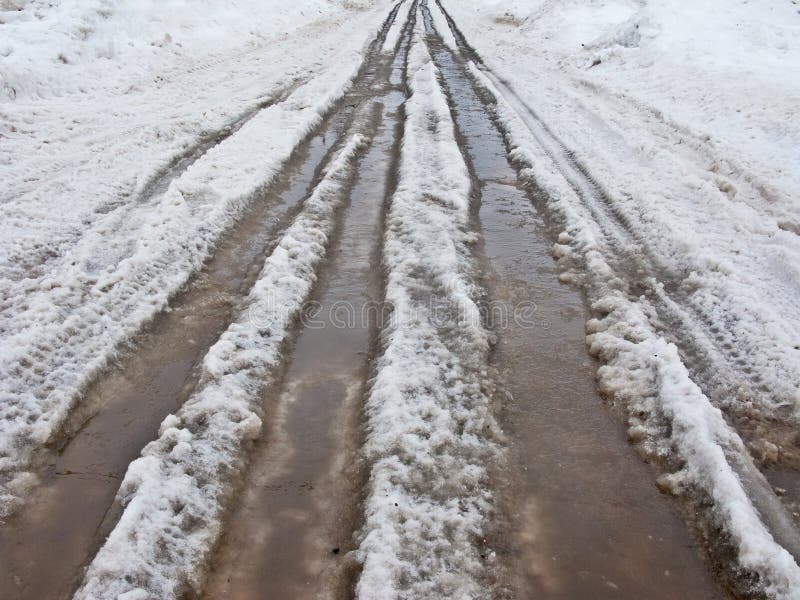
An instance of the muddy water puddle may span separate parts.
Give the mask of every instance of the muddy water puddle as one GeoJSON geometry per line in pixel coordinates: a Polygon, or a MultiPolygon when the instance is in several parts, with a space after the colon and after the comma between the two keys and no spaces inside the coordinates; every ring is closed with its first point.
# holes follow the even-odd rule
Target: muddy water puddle
{"type": "Polygon", "coordinates": [[[354,548],[353,530],[357,527],[359,494],[364,480],[356,458],[361,437],[359,426],[361,407],[370,365],[369,356],[375,340],[381,289],[379,252],[387,178],[395,150],[397,111],[404,97],[397,89],[383,96],[382,119],[372,146],[360,164],[358,175],[325,271],[290,360],[275,414],[270,416],[270,428],[254,450],[244,492],[226,528],[209,581],[206,597],[269,598],[343,597],[352,586],[358,565],[346,554],[354,548]]]}
{"type": "Polygon", "coordinates": [[[489,324],[499,335],[492,359],[510,399],[504,421],[512,445],[510,508],[510,530],[516,532],[508,549],[517,598],[717,598],[721,597],[674,504],[655,489],[653,471],[639,459],[627,442],[622,422],[604,405],[594,382],[596,366],[586,352],[584,328],[588,315],[579,292],[558,282],[558,271],[551,256],[552,236],[525,192],[517,184],[516,173],[507,161],[505,144],[461,65],[437,37],[429,36],[429,45],[451,99],[462,145],[471,164],[480,200],[479,221],[481,227],[492,318],[489,324]]]}

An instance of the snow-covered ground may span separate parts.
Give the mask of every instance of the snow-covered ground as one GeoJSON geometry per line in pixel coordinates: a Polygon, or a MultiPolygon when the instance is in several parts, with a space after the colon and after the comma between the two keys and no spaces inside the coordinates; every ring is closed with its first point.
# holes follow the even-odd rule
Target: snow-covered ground
{"type": "Polygon", "coordinates": [[[517,158],[535,183],[549,195],[549,206],[565,228],[554,251],[568,269],[563,278],[583,283],[600,318],[588,324],[591,349],[605,362],[598,375],[602,389],[628,410],[631,438],[649,458],[678,470],[660,481],[663,488],[678,493],[689,491],[712,503],[708,517],[737,555],[739,565],[770,596],[796,598],[800,574],[796,561],[799,538],[786,509],[755,465],[797,465],[796,427],[800,422],[800,317],[797,300],[800,290],[800,172],[800,126],[791,116],[800,104],[800,16],[792,3],[747,2],[743,3],[567,2],[442,2],[489,70],[474,68],[475,77],[498,98],[498,114],[517,158]]]}
{"type": "Polygon", "coordinates": [[[89,380],[113,358],[115,349],[165,306],[169,298],[202,263],[223,230],[274,175],[300,139],[321,120],[321,113],[339,97],[360,65],[364,51],[385,19],[390,3],[312,1],[288,5],[280,2],[201,3],[188,10],[185,3],[61,2],[3,3],[0,13],[0,98],[0,172],[3,218],[0,227],[0,431],[0,514],[11,509],[32,479],[24,471],[42,445],[50,440],[89,380]]]}

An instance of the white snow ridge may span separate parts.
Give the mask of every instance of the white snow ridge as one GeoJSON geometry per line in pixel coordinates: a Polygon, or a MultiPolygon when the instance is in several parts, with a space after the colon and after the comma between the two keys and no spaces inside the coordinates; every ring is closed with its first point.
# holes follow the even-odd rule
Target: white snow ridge
{"type": "Polygon", "coordinates": [[[366,519],[358,552],[364,566],[357,588],[357,596],[363,600],[436,597],[468,598],[486,596],[480,576],[485,573],[480,544],[493,508],[494,499],[489,487],[487,467],[500,456],[499,433],[492,414],[486,386],[488,340],[471,293],[468,221],[470,178],[454,136],[454,126],[423,38],[422,17],[418,18],[408,62],[411,96],[405,105],[406,117],[398,187],[391,201],[385,237],[384,263],[388,274],[386,298],[395,312],[383,335],[383,351],[366,405],[368,428],[366,451],[372,467],[365,509],[366,519]]]}
{"type": "Polygon", "coordinates": [[[247,442],[258,437],[261,427],[261,391],[271,384],[272,371],[281,361],[281,348],[316,280],[315,269],[326,256],[326,242],[334,227],[336,210],[346,196],[344,189],[355,168],[355,157],[368,141],[359,134],[353,136],[328,168],[326,174],[266,262],[247,300],[247,307],[207,353],[198,389],[176,414],[168,416],[161,425],[159,438],[146,446],[140,458],[131,463],[118,493],[125,508],[120,520],[90,566],[76,599],[96,600],[102,598],[178,598],[188,588],[197,592],[202,584],[203,569],[207,555],[220,534],[220,520],[229,488],[241,467],[247,442]]]}

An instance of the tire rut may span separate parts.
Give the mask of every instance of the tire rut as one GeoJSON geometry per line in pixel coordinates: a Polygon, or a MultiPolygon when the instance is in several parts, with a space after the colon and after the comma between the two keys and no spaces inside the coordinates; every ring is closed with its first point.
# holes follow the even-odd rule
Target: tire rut
{"type": "MultiPolygon", "coordinates": [[[[307,78],[297,77],[281,89],[260,101],[224,126],[214,131],[205,134],[182,153],[176,156],[160,171],[151,176],[144,184],[138,196],[138,202],[142,202],[166,191],[172,181],[176,179],[209,150],[237,132],[260,111],[283,102],[287,100],[295,90],[306,82],[307,78]]],[[[107,212],[114,208],[111,206],[97,212],[107,212]]]]}
{"type": "MultiPolygon", "coordinates": [[[[214,565],[206,596],[212,598],[227,596],[242,598],[269,596],[294,598],[342,595],[356,566],[346,555],[352,549],[354,525],[361,479],[353,443],[360,438],[357,420],[369,370],[369,355],[376,334],[375,316],[364,307],[379,309],[376,251],[380,241],[380,220],[388,154],[391,149],[393,122],[381,124],[379,133],[363,162],[331,254],[333,258],[318,282],[319,290],[312,302],[313,312],[297,339],[279,395],[274,401],[276,414],[267,433],[254,448],[241,502],[232,515],[214,565]]],[[[389,100],[381,119],[391,119],[398,102],[389,100]]]]}
{"type": "Polygon", "coordinates": [[[406,25],[395,53],[376,69],[376,77],[362,110],[374,112],[374,141],[362,161],[332,247],[330,260],[321,275],[281,383],[265,400],[275,414],[267,431],[254,446],[243,488],[226,522],[223,536],[213,560],[204,597],[258,598],[262,597],[323,598],[348,598],[360,567],[351,554],[361,518],[359,509],[365,477],[363,462],[360,458],[362,406],[383,311],[381,300],[380,252],[385,203],[392,190],[402,128],[403,81],[410,30],[406,25]]]}
{"type": "Polygon", "coordinates": [[[279,390],[274,390],[266,401],[274,406],[275,418],[254,448],[240,498],[235,504],[214,558],[205,597],[232,596],[239,598],[276,597],[347,597],[359,567],[348,553],[353,549],[353,534],[360,520],[358,509],[364,474],[358,458],[362,402],[381,315],[380,244],[384,204],[392,186],[392,171],[399,147],[399,120],[405,95],[401,82],[409,36],[405,30],[395,54],[378,67],[364,110],[375,112],[375,137],[362,162],[331,251],[331,259],[321,275],[307,318],[287,362],[287,370],[279,390]]]}
{"type": "MultiPolygon", "coordinates": [[[[713,333],[718,327],[691,302],[691,290],[682,285],[685,274],[672,272],[651,255],[625,250],[634,247],[648,247],[636,235],[626,217],[614,209],[612,201],[590,175],[587,169],[523,100],[517,96],[511,85],[494,75],[467,41],[440,2],[435,1],[446,18],[462,54],[473,62],[517,107],[518,112],[581,199],[591,219],[600,227],[601,238],[610,244],[606,256],[632,301],[644,296],[655,312],[655,327],[660,334],[676,345],[693,379],[716,407],[722,410],[728,423],[747,444],[749,449],[757,449],[758,463],[749,455],[743,456],[733,453],[728,458],[740,476],[773,536],[798,559],[800,555],[800,533],[797,507],[800,500],[800,472],[786,467],[797,467],[795,418],[775,412],[770,390],[764,390],[757,369],[742,369],[742,357],[732,351],[728,331],[713,333]],[[770,471],[771,458],[763,459],[763,439],[786,451],[777,457],[779,467],[770,471]],[[776,495],[768,479],[775,472],[775,484],[793,491],[776,495]],[[747,397],[741,402],[743,390],[747,397]]],[[[727,562],[731,558],[724,552],[716,552],[715,560],[727,562]]],[[[701,535],[714,537],[714,532],[701,535]]]]}
{"type": "Polygon", "coordinates": [[[491,100],[475,85],[463,61],[453,54],[435,31],[427,5],[422,4],[428,27],[428,43],[449,97],[460,143],[473,177],[477,225],[482,235],[481,253],[487,299],[484,315],[497,338],[491,357],[502,387],[503,425],[511,440],[512,460],[505,478],[509,482],[504,500],[509,542],[504,548],[514,597],[672,598],[683,596],[719,598],[719,593],[672,502],[658,495],[650,469],[631,452],[618,417],[605,407],[593,379],[597,366],[586,353],[584,325],[589,316],[579,292],[559,283],[558,272],[550,250],[557,232],[544,222],[509,160],[504,138],[491,116],[491,100]]]}

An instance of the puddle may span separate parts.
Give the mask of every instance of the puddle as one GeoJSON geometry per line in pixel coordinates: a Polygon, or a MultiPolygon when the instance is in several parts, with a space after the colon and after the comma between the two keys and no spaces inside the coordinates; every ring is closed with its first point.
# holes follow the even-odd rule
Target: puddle
{"type": "Polygon", "coordinates": [[[471,165],[480,197],[479,223],[482,228],[487,281],[493,316],[489,323],[499,336],[491,358],[510,397],[504,413],[504,426],[511,439],[512,457],[509,479],[509,529],[515,533],[504,552],[510,555],[511,583],[519,598],[722,598],[674,504],[655,489],[654,474],[628,444],[620,419],[604,404],[594,384],[595,364],[586,352],[584,327],[588,316],[579,292],[560,283],[551,251],[553,235],[517,183],[516,171],[508,164],[504,143],[458,61],[437,38],[429,36],[430,48],[454,104],[456,123],[471,165]],[[525,310],[514,315],[521,301],[525,310]]]}

